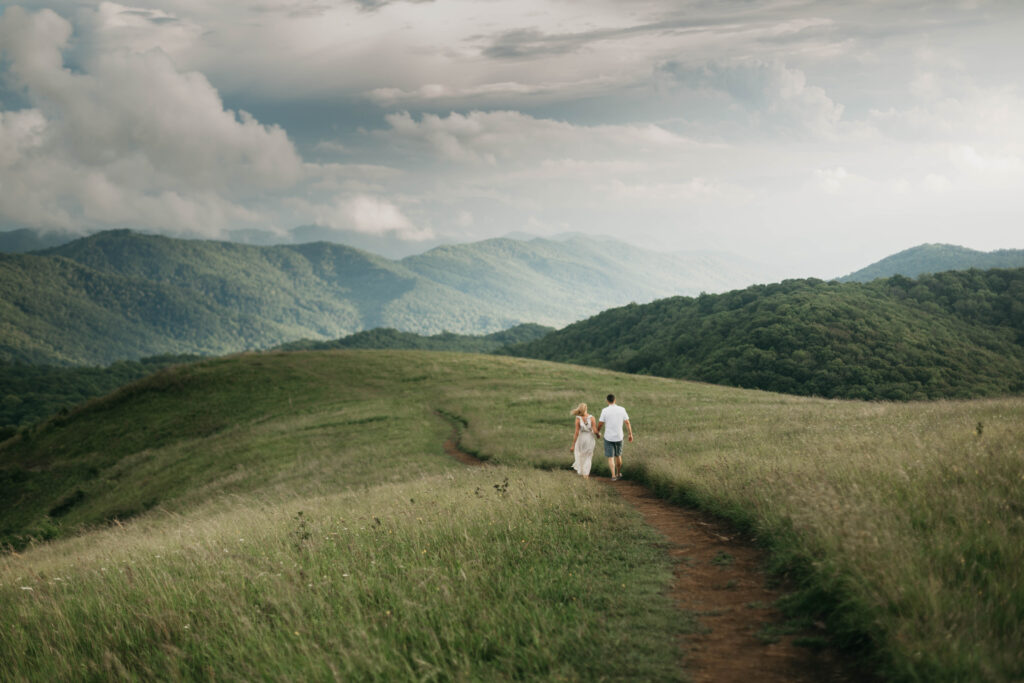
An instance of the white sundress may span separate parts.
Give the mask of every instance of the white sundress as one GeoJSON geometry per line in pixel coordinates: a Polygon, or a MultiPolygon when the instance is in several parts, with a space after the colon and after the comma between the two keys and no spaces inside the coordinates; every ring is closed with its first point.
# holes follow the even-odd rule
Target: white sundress
{"type": "Polygon", "coordinates": [[[580,426],[580,430],[575,444],[573,469],[577,471],[580,475],[589,476],[591,469],[593,452],[596,444],[596,440],[591,424],[589,414],[586,419],[580,416],[576,418],[580,426]]]}

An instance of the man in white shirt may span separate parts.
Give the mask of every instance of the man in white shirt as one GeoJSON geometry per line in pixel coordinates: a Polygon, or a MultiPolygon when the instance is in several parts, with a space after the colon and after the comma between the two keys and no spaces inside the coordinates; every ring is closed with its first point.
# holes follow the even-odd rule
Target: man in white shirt
{"type": "Polygon", "coordinates": [[[634,438],[628,414],[624,408],[616,404],[614,395],[610,393],[607,397],[607,405],[601,412],[596,435],[600,436],[602,428],[604,428],[604,448],[611,472],[611,481],[621,480],[621,456],[623,437],[623,425],[628,431],[628,438],[631,443],[634,438]]]}

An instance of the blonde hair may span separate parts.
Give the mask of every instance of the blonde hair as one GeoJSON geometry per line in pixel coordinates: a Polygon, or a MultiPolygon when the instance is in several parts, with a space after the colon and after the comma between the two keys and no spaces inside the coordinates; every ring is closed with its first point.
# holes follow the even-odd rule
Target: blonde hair
{"type": "Polygon", "coordinates": [[[587,413],[587,403],[580,403],[576,408],[572,410],[570,414],[574,416],[581,416],[587,413]]]}

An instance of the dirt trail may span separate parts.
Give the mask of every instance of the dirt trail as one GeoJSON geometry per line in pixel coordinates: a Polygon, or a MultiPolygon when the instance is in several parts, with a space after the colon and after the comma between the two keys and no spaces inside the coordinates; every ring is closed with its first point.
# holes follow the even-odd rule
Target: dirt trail
{"type": "MultiPolygon", "coordinates": [[[[856,672],[827,649],[820,651],[794,644],[794,638],[823,635],[819,633],[790,633],[784,617],[773,605],[783,593],[768,586],[768,577],[762,570],[764,555],[759,549],[722,522],[699,511],[669,504],[639,483],[623,480],[612,482],[606,478],[590,477],[593,484],[612,486],[624,500],[638,510],[646,522],[666,538],[668,551],[675,561],[675,576],[670,595],[681,610],[697,615],[699,632],[686,635],[680,644],[687,673],[698,683],[850,682],[870,680],[869,676],[856,672]]],[[[466,465],[479,466],[488,464],[460,449],[459,431],[456,425],[444,446],[445,452],[466,465]]]]}
{"type": "Polygon", "coordinates": [[[786,634],[785,618],[771,606],[783,593],[767,586],[768,578],[761,569],[764,559],[762,552],[723,523],[698,511],[669,504],[638,483],[622,480],[613,483],[606,479],[598,479],[612,487],[641,513],[647,523],[665,536],[676,565],[672,596],[679,608],[697,615],[699,633],[686,635],[683,643],[685,667],[695,681],[716,683],[790,681],[863,681],[864,675],[851,672],[828,650],[820,652],[794,644],[794,638],[822,635],[818,633],[786,634]]]}
{"type": "Polygon", "coordinates": [[[486,462],[462,450],[459,445],[459,432],[456,426],[449,437],[444,443],[443,447],[446,453],[455,459],[464,464],[471,466],[484,466],[486,462]]]}

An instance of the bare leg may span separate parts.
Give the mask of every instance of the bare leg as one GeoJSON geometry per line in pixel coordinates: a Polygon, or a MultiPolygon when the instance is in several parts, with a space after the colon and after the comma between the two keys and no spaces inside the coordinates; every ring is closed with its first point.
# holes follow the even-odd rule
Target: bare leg
{"type": "Polygon", "coordinates": [[[615,464],[616,476],[622,477],[621,476],[622,461],[621,456],[617,456],[613,459],[615,460],[615,464]]]}

